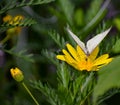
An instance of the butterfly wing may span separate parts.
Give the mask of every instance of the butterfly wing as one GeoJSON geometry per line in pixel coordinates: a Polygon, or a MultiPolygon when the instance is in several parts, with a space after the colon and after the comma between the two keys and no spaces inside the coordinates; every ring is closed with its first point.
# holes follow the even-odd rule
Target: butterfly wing
{"type": "Polygon", "coordinates": [[[109,32],[111,28],[110,28],[105,31],[99,34],[87,41],[87,45],[86,46],[89,54],[93,53],[92,52],[100,43],[105,37],[109,32]]]}
{"type": "Polygon", "coordinates": [[[73,32],[68,28],[67,29],[67,30],[69,34],[75,41],[81,48],[87,55],[87,51],[85,45],[73,32]]]}

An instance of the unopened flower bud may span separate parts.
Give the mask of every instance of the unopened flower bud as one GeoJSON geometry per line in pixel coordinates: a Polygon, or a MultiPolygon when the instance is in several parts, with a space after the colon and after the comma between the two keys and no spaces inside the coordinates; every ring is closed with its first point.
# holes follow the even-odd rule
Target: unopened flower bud
{"type": "Polygon", "coordinates": [[[10,69],[11,74],[14,79],[18,82],[22,82],[24,78],[24,76],[21,70],[16,67],[15,69],[13,68],[10,69]]]}

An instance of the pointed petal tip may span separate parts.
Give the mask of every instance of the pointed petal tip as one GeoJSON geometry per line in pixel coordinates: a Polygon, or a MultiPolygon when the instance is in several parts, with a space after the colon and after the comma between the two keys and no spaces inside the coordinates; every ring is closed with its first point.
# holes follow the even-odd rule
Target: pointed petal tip
{"type": "Polygon", "coordinates": [[[65,61],[65,57],[62,55],[57,55],[56,57],[57,59],[65,61]]]}

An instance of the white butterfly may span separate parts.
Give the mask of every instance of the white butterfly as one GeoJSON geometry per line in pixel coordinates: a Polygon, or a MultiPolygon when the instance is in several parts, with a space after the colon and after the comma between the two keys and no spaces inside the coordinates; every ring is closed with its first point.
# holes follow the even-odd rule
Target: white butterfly
{"type": "Polygon", "coordinates": [[[88,40],[86,44],[85,44],[71,31],[68,27],[67,30],[68,32],[71,36],[81,48],[84,52],[87,56],[88,55],[92,53],[92,52],[101,42],[109,32],[111,28],[110,28],[103,32],[99,34],[98,34],[92,38],[88,40]]]}

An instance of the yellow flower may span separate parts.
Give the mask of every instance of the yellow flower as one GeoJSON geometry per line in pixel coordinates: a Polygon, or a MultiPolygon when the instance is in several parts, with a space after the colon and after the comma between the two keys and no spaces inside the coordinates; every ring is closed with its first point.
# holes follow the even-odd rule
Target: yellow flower
{"type": "Polygon", "coordinates": [[[20,22],[25,18],[21,15],[18,15],[14,17],[10,16],[12,15],[8,15],[4,17],[3,20],[5,22],[7,22],[12,25],[16,25],[20,24],[20,22]]]}
{"type": "Polygon", "coordinates": [[[10,72],[11,74],[14,79],[18,82],[22,82],[24,78],[24,76],[21,70],[17,68],[13,69],[12,67],[10,70],[10,72]]]}
{"type": "Polygon", "coordinates": [[[22,15],[18,15],[14,17],[10,16],[12,15],[8,15],[4,17],[3,20],[5,22],[9,23],[11,25],[15,25],[16,26],[16,27],[8,29],[7,32],[7,34],[19,34],[21,30],[21,27],[17,27],[16,25],[20,24],[21,22],[24,18],[22,15]]]}
{"type": "Polygon", "coordinates": [[[62,51],[64,55],[57,55],[56,58],[63,61],[67,62],[68,64],[72,66],[76,69],[81,71],[85,70],[90,71],[95,71],[99,70],[99,68],[103,66],[108,64],[108,63],[112,61],[113,58],[109,58],[109,55],[107,54],[105,54],[97,58],[96,58],[98,54],[99,50],[99,47],[96,47],[93,52],[89,55],[86,55],[80,47],[78,44],[75,50],[70,44],[66,44],[68,50],[67,52],[64,48],[62,51]]]}
{"type": "Polygon", "coordinates": [[[4,22],[8,22],[12,20],[12,16],[10,15],[6,15],[3,19],[4,22]]]}

